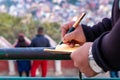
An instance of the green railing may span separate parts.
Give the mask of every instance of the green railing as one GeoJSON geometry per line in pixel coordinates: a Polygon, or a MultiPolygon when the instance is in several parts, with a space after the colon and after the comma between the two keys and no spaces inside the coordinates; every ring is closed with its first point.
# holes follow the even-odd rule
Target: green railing
{"type": "MultiPolygon", "coordinates": [[[[44,78],[40,77],[0,77],[0,80],[80,80],[79,78],[73,77],[59,77],[61,78],[57,77],[48,77],[44,78]]],[[[82,80],[120,80],[120,78],[83,78],[82,80]]]]}
{"type": "MultiPolygon", "coordinates": [[[[56,54],[52,52],[48,52],[43,50],[46,48],[42,47],[43,48],[39,47],[37,48],[0,48],[0,60],[11,60],[26,59],[33,60],[37,59],[42,60],[70,60],[70,54],[66,53],[68,54],[63,53],[65,54],[61,54],[60,52],[56,52],[58,53],[56,54]]],[[[55,77],[48,77],[44,78],[40,77],[10,77],[8,76],[4,77],[6,76],[2,77],[1,75],[0,80],[80,80],[80,78],[76,77],[59,77],[61,78],[55,77]]],[[[81,80],[120,80],[120,78],[81,78],[81,80]]],[[[79,76],[81,77],[81,73],[79,76]]]]}
{"type": "Polygon", "coordinates": [[[0,48],[0,59],[3,60],[9,60],[24,59],[33,59],[46,60],[46,59],[49,60],[70,60],[70,57],[68,53],[66,54],[62,54],[59,52],[57,52],[57,54],[50,52],[44,51],[44,48],[40,48],[42,47],[38,48],[40,47],[36,48],[0,48]]]}
{"type": "Polygon", "coordinates": [[[40,77],[42,78],[36,77],[4,77],[0,78],[0,80],[79,80],[79,78],[64,78],[66,77],[61,78],[57,78],[53,77],[55,78],[48,77],[44,78],[40,77]]]}

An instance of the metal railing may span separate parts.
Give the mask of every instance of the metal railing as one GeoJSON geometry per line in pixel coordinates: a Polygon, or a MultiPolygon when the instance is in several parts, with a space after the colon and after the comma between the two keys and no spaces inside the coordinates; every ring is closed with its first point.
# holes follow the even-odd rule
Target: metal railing
{"type": "Polygon", "coordinates": [[[50,52],[48,52],[44,51],[44,48],[39,47],[41,48],[38,47],[36,48],[0,48],[0,59],[3,60],[9,60],[24,59],[33,59],[46,60],[46,59],[49,60],[70,60],[70,56],[69,55],[71,54],[61,54],[59,51],[57,54],[50,52]]]}
{"type": "MultiPolygon", "coordinates": [[[[65,54],[61,54],[59,51],[57,54],[51,52],[47,52],[43,50],[46,48],[42,47],[39,47],[35,48],[29,47],[31,48],[0,48],[0,60],[13,60],[24,59],[24,60],[26,59],[33,60],[37,59],[42,60],[70,60],[71,58],[70,59],[70,54],[66,53],[68,54],[63,53],[65,54]]],[[[78,80],[81,78],[75,77],[77,78],[71,77],[67,77],[61,78],[63,77],[58,78],[57,76],[57,78],[53,77],[48,77],[44,78],[40,77],[41,78],[33,77],[35,78],[31,77],[10,77],[6,76],[8,77],[0,77],[0,80],[4,80],[2,79],[7,80],[78,80]]],[[[83,80],[120,80],[120,78],[82,78],[80,79],[83,80]]],[[[79,76],[81,77],[81,73],[79,76]]]]}

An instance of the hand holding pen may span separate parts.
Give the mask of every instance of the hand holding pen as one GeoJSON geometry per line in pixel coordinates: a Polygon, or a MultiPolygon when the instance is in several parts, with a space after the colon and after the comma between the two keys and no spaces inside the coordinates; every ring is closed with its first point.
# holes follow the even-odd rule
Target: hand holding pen
{"type": "MultiPolygon", "coordinates": [[[[62,40],[63,42],[71,46],[72,47],[74,47],[75,44],[80,44],[80,45],[86,42],[86,39],[82,28],[81,25],[79,25],[80,22],[85,15],[87,13],[83,13],[77,20],[75,23],[71,22],[62,26],[61,29],[62,33],[61,31],[62,40]],[[68,33],[69,33],[69,34],[68,35],[68,33]]],[[[62,43],[61,41],[60,45],[62,43]]]]}

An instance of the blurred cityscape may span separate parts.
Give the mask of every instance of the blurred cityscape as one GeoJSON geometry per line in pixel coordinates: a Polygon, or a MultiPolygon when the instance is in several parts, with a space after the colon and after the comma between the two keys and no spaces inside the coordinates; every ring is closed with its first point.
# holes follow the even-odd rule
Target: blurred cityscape
{"type": "Polygon", "coordinates": [[[23,17],[27,16],[32,17],[36,20],[45,21],[56,22],[67,23],[65,22],[73,20],[73,17],[80,15],[81,12],[86,11],[87,13],[86,19],[85,19],[83,23],[88,23],[88,25],[93,25],[93,24],[98,22],[99,21],[104,17],[110,17],[111,15],[111,11],[113,0],[0,0],[0,12],[5,13],[9,13],[9,14],[14,16],[23,17]],[[93,16],[97,16],[98,17],[93,17],[93,16]]]}
{"type": "MultiPolygon", "coordinates": [[[[87,25],[91,25],[90,26],[97,23],[97,22],[101,21],[101,19],[105,17],[109,17],[111,16],[111,12],[113,1],[114,0],[0,0],[0,13],[7,13],[13,16],[18,17],[29,17],[33,19],[33,20],[37,20],[41,22],[58,22],[62,24],[66,23],[73,20],[83,12],[87,12],[86,18],[84,19],[82,23],[87,23],[87,25]]],[[[67,62],[64,60],[60,62],[58,61],[52,60],[51,62],[50,60],[48,65],[49,71],[47,76],[58,76],[56,77],[61,76],[63,77],[67,76],[78,77],[78,71],[74,66],[72,61],[67,61],[67,62]],[[57,68],[60,67],[60,70],[59,68],[57,72],[57,68]],[[59,66],[58,64],[59,62],[59,66]],[[60,73],[57,73],[58,72],[60,73]]],[[[15,61],[8,60],[2,60],[4,61],[0,61],[0,77],[1,75],[4,76],[18,76],[18,74],[16,74],[16,66],[15,61]]],[[[6,44],[5,48],[8,47],[8,44],[5,43],[8,43],[4,41],[2,37],[0,37],[1,42],[0,45],[4,45],[6,44]]],[[[107,74],[101,74],[96,77],[109,77],[109,73],[105,73],[107,74]]],[[[9,47],[9,48],[13,47],[12,43],[9,47]]],[[[56,42],[55,46],[57,44],[56,42]]],[[[4,47],[2,46],[0,46],[0,47],[4,47]]],[[[38,76],[40,76],[39,74],[38,76]]]]}

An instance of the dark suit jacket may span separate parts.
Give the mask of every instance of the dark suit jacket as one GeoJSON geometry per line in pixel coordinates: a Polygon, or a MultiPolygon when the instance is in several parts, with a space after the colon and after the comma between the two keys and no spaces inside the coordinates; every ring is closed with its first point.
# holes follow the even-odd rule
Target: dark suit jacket
{"type": "Polygon", "coordinates": [[[120,70],[120,0],[114,0],[112,11],[112,15],[111,19],[105,18],[100,22],[92,27],[86,26],[87,25],[82,25],[84,33],[85,33],[86,38],[88,42],[94,42],[92,48],[92,50],[93,56],[98,65],[103,68],[104,71],[112,70],[116,71],[114,70],[120,70]]]}
{"type": "Polygon", "coordinates": [[[30,45],[30,47],[50,47],[50,45],[49,40],[45,37],[43,36],[45,35],[39,35],[41,34],[37,35],[36,36],[36,37],[32,39],[32,41],[30,45]]]}

